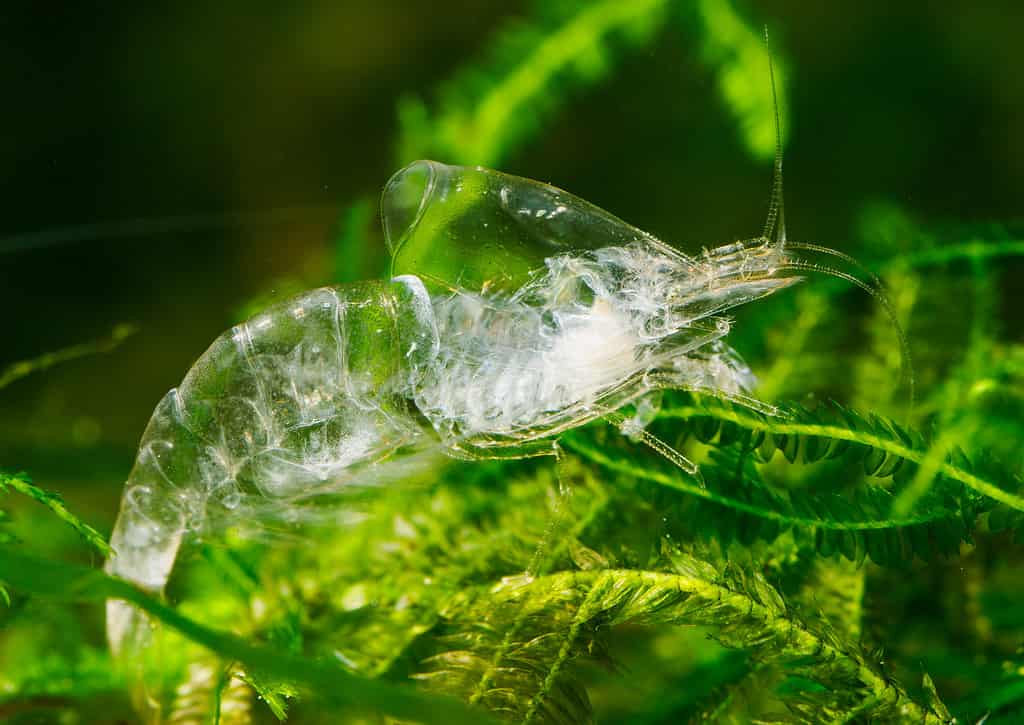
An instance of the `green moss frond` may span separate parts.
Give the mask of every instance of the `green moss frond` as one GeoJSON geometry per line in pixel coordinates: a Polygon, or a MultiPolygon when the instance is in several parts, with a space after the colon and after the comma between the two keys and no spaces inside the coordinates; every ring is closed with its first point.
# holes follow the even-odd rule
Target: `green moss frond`
{"type": "Polygon", "coordinates": [[[57,365],[83,357],[109,352],[117,347],[125,340],[136,333],[139,328],[130,324],[119,324],[113,328],[109,336],[94,341],[71,346],[41,355],[35,358],[16,362],[0,371],[0,390],[18,380],[31,374],[47,370],[57,365]]]}
{"type": "Polygon", "coordinates": [[[642,0],[626,3],[611,0],[585,2],[537,3],[530,17],[509,23],[492,41],[488,60],[466,69],[442,87],[437,109],[432,115],[420,99],[406,98],[398,108],[401,131],[398,154],[400,163],[432,156],[453,162],[496,166],[563,102],[572,89],[596,83],[607,75],[620,46],[642,47],[663,22],[668,3],[663,0],[642,0]]]}
{"type": "Polygon", "coordinates": [[[514,719],[548,723],[579,722],[586,713],[587,703],[568,675],[582,657],[600,653],[601,634],[619,626],[698,624],[708,627],[713,637],[729,648],[745,648],[760,662],[784,667],[789,678],[813,682],[818,686],[796,690],[786,705],[803,720],[817,721],[839,717],[855,709],[865,717],[887,718],[894,722],[948,722],[935,707],[913,701],[903,689],[888,679],[866,653],[836,630],[804,621],[788,606],[781,594],[757,573],[729,567],[723,575],[708,561],[677,551],[670,556],[667,571],[611,570],[588,572],[561,572],[532,580],[466,593],[446,611],[447,635],[441,640],[452,648],[427,659],[428,668],[421,676],[439,690],[460,695],[477,679],[475,675],[485,665],[475,654],[502,640],[506,625],[527,611],[527,626],[521,626],[515,640],[514,653],[483,700],[514,719]]]}
{"type": "Polygon", "coordinates": [[[17,474],[13,475],[0,472],[0,492],[16,491],[35,500],[48,508],[60,519],[77,531],[86,542],[104,556],[109,556],[112,552],[104,536],[69,511],[64,504],[63,500],[59,494],[45,490],[33,484],[26,474],[17,474]]]}
{"type": "Polygon", "coordinates": [[[861,641],[864,614],[863,603],[865,588],[865,568],[839,558],[818,558],[812,565],[794,600],[809,616],[818,616],[852,642],[861,641]]]}
{"type": "MultiPolygon", "coordinates": [[[[701,0],[697,4],[702,54],[706,63],[715,70],[720,96],[739,124],[742,140],[753,157],[766,160],[774,158],[776,143],[773,90],[768,82],[768,60],[762,32],[758,26],[749,24],[738,14],[731,0],[701,0]]],[[[779,98],[785,98],[786,72],[777,50],[773,49],[774,74],[779,98]]],[[[785,115],[782,115],[782,139],[786,137],[785,115]]]]}
{"type": "Polygon", "coordinates": [[[250,671],[276,680],[300,683],[309,692],[341,708],[370,709],[410,719],[446,723],[486,721],[486,716],[454,701],[432,697],[408,687],[352,675],[332,661],[309,659],[265,646],[252,644],[234,635],[209,628],[171,608],[129,584],[93,569],[40,559],[0,548],[0,575],[12,588],[39,596],[69,601],[103,602],[107,599],[122,599],[138,607],[156,620],[228,661],[239,661],[250,671]]]}
{"type": "Polygon", "coordinates": [[[708,448],[702,468],[703,482],[693,479],[658,456],[592,430],[566,437],[567,448],[611,473],[673,491],[656,499],[689,531],[747,545],[758,539],[773,540],[787,530],[809,540],[822,555],[838,553],[855,562],[869,556],[879,564],[905,562],[915,554],[925,559],[956,554],[962,541],[969,541],[981,514],[994,509],[998,501],[1019,511],[1019,482],[989,463],[971,462],[957,449],[934,467],[934,482],[912,511],[895,513],[892,505],[912,481],[919,467],[929,462],[930,446],[921,435],[879,416],[864,417],[838,405],[817,410],[793,409],[785,416],[771,417],[714,398],[690,396],[663,410],[655,431],[667,440],[671,430],[679,443],[690,435],[708,448]],[[768,483],[777,451],[791,464],[820,464],[820,474],[806,485],[785,487],[768,483]],[[879,480],[875,483],[860,482],[861,475],[879,480]]]}
{"type": "MultiPolygon", "coordinates": [[[[842,456],[861,461],[866,475],[882,478],[895,475],[897,484],[925,460],[930,447],[923,435],[892,420],[874,414],[864,415],[834,403],[814,410],[794,407],[775,418],[734,404],[705,396],[692,396],[689,401],[662,411],[660,418],[685,422],[698,438],[706,442],[735,443],[756,452],[761,461],[769,461],[778,450],[790,462],[812,463],[842,456]]],[[[1024,511],[1024,497],[1017,490],[1017,485],[1008,474],[1002,482],[976,470],[976,466],[960,450],[954,450],[938,468],[938,474],[975,492],[1018,510],[1024,511]]]]}

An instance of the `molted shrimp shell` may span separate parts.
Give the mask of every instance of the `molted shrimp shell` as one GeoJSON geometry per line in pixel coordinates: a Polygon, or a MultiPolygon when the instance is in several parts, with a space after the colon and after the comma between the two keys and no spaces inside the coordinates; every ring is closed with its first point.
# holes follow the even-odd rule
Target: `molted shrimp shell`
{"type": "MultiPolygon", "coordinates": [[[[802,270],[824,271],[845,278],[884,300],[879,290],[851,275],[796,258],[792,250],[803,249],[854,261],[825,247],[786,242],[781,216],[781,161],[778,157],[771,213],[763,235],[689,256],[579,198],[549,185],[485,169],[418,161],[397,172],[386,185],[381,204],[385,235],[392,255],[392,280],[316,289],[279,304],[221,335],[158,405],[140,443],[111,542],[116,553],[106,569],[155,593],[163,590],[182,542],[214,521],[232,523],[286,514],[303,499],[400,478],[413,454],[438,454],[467,459],[557,454],[557,435],[601,416],[619,421],[625,433],[650,445],[693,474],[698,468],[642,429],[654,409],[642,399],[649,393],[668,388],[706,391],[770,411],[774,408],[746,397],[755,379],[738,354],[724,343],[731,326],[725,312],[796,283],[802,270]],[[626,421],[615,411],[634,401],[641,413],[626,421]]],[[[142,614],[121,601],[108,604],[108,635],[114,652],[131,654],[146,646],[149,628],[142,614]]]]}
{"type": "MultiPolygon", "coordinates": [[[[461,457],[527,454],[539,447],[550,452],[552,436],[613,410],[657,386],[745,389],[750,373],[721,342],[730,325],[717,314],[795,282],[774,273],[789,259],[786,250],[761,240],[724,247],[692,259],[581,199],[544,184],[491,171],[417,162],[394,175],[382,197],[385,231],[394,256],[394,279],[314,290],[277,305],[220,336],[154,410],[126,487],[112,541],[116,553],[106,568],[154,592],[163,589],[183,537],[214,519],[227,522],[263,515],[267,508],[287,508],[294,499],[342,489],[354,481],[382,479],[399,450],[430,449],[461,457]],[[708,381],[706,360],[717,360],[716,382],[708,381]]],[[[140,635],[133,609],[112,602],[108,622],[113,649],[140,635]]]]}

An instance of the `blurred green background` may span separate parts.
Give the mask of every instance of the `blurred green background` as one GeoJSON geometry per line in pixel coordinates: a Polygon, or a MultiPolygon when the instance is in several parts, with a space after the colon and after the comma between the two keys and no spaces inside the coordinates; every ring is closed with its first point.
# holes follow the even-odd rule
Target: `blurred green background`
{"type": "MultiPolygon", "coordinates": [[[[417,97],[433,109],[449,78],[487,56],[498,32],[507,32],[527,7],[514,1],[443,4],[362,0],[336,3],[176,3],[170,6],[8,4],[1,13],[4,40],[0,52],[4,94],[0,292],[5,320],[0,366],[105,335],[122,322],[140,330],[112,352],[84,358],[15,382],[0,393],[0,467],[30,471],[39,484],[63,493],[78,513],[108,532],[136,443],[155,404],[215,336],[260,302],[306,287],[382,274],[385,254],[375,215],[376,193],[417,143],[399,130],[399,99],[417,97]]],[[[933,224],[1020,218],[1024,185],[1023,9],[1011,0],[996,4],[748,2],[734,7],[750,27],[770,26],[774,56],[785,74],[787,220],[792,237],[850,251],[864,205],[883,200],[933,224]]],[[[746,148],[739,122],[719,90],[719,70],[708,60],[707,31],[681,2],[638,44],[624,43],[593,81],[567,85],[559,105],[487,162],[501,169],[563,186],[687,251],[759,232],[767,207],[770,161],[746,148]]],[[[1009,285],[1002,315],[1009,337],[1020,341],[1021,285],[1009,285]]],[[[1019,258],[1001,262],[1006,280],[1024,272],[1019,258]]]]}

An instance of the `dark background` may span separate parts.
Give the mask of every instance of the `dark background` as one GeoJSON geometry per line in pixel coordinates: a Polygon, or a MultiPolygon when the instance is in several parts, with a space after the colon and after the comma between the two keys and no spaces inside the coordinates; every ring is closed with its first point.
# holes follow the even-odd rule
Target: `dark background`
{"type": "MultiPolygon", "coordinates": [[[[133,322],[141,331],[112,353],[82,359],[18,382],[0,392],[0,467],[30,470],[39,483],[66,493],[83,517],[105,527],[114,519],[116,496],[152,407],[218,333],[233,323],[253,297],[337,281],[334,245],[341,213],[356,199],[373,195],[403,162],[396,154],[396,101],[405,93],[430,99],[439,83],[483,52],[493,32],[523,8],[516,2],[432,3],[353,0],[349,2],[116,4],[7,3],[0,13],[0,76],[3,88],[0,244],[0,292],[3,326],[0,366],[108,334],[116,323],[133,322]]],[[[935,225],[1020,218],[1024,185],[1024,10],[1018,0],[999,3],[769,3],[740,6],[748,20],[768,24],[787,75],[787,221],[792,237],[848,250],[863,205],[881,199],[935,225]]],[[[765,215],[770,165],[750,160],[690,35],[666,27],[644,51],[625,54],[606,82],[573,95],[543,129],[502,165],[504,170],[556,183],[687,250],[758,233],[765,215]]],[[[383,269],[379,234],[365,269],[383,269]]],[[[1021,316],[1010,309],[1011,338],[1021,316]]]]}

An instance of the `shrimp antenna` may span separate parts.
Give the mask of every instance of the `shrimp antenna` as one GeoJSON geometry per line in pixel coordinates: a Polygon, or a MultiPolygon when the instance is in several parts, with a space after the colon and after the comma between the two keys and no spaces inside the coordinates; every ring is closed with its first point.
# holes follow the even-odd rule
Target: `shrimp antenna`
{"type": "Polygon", "coordinates": [[[769,45],[768,26],[764,26],[764,40],[767,57],[772,100],[775,137],[775,154],[769,208],[767,217],[762,236],[776,242],[781,246],[785,245],[786,237],[784,214],[783,181],[783,146],[779,106],[774,68],[769,45]]]}
{"type": "Polygon", "coordinates": [[[902,326],[899,321],[894,308],[882,289],[880,280],[853,257],[823,246],[793,241],[789,246],[800,249],[805,249],[831,255],[847,261],[870,276],[875,284],[871,285],[850,274],[826,265],[792,259],[781,265],[780,269],[793,269],[823,273],[846,281],[865,291],[881,305],[897,335],[901,357],[901,377],[907,379],[909,394],[909,407],[912,411],[915,399],[915,378],[907,338],[902,326]]]}
{"type": "Polygon", "coordinates": [[[883,308],[897,335],[901,356],[901,377],[907,380],[909,392],[909,407],[913,408],[915,397],[915,377],[906,335],[880,280],[875,274],[850,255],[820,245],[798,242],[787,242],[784,214],[783,177],[783,146],[777,85],[769,42],[769,32],[766,24],[764,30],[764,40],[767,57],[772,100],[775,137],[775,155],[769,209],[762,237],[777,242],[779,246],[802,249],[836,257],[856,268],[867,276],[871,284],[866,283],[858,278],[829,266],[793,260],[784,265],[790,268],[823,273],[848,281],[871,295],[883,308]]]}
{"type": "Polygon", "coordinates": [[[881,293],[883,293],[884,287],[879,277],[862,263],[852,256],[831,248],[811,243],[791,241],[787,241],[787,246],[796,249],[802,249],[836,257],[846,262],[861,272],[870,279],[873,286],[881,293]]]}

